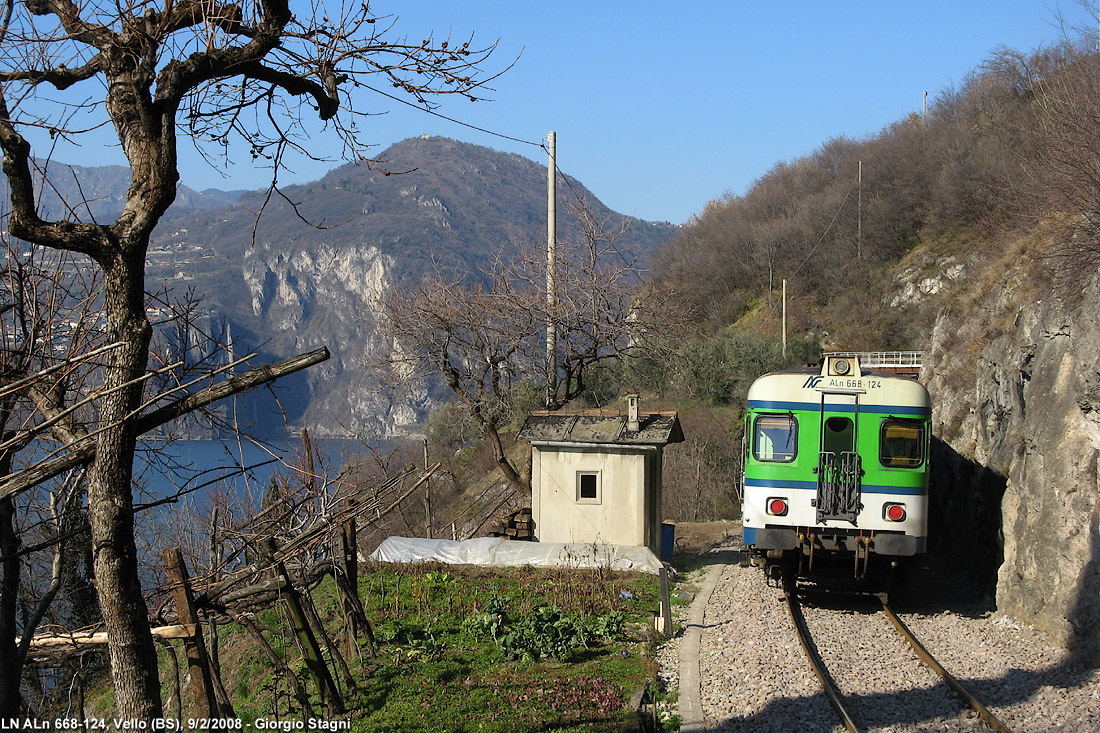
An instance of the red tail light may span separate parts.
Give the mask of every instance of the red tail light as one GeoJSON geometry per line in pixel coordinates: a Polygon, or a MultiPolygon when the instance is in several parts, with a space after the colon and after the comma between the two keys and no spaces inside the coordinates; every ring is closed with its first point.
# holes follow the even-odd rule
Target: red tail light
{"type": "Polygon", "coordinates": [[[775,516],[785,516],[788,512],[788,504],[786,499],[782,498],[769,498],[767,501],[767,514],[775,516]]]}
{"type": "Polygon", "coordinates": [[[883,516],[888,521],[897,522],[904,521],[906,517],[906,511],[904,505],[900,504],[884,504],[883,516]]]}

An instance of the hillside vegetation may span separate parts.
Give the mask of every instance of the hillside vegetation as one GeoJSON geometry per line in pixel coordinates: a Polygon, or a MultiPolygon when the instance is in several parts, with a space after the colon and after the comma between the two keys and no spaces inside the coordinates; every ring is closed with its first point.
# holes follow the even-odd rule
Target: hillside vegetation
{"type": "Polygon", "coordinates": [[[658,251],[655,268],[695,315],[695,330],[684,334],[675,364],[661,366],[637,360],[602,369],[589,380],[588,406],[611,405],[620,393],[641,388],[660,406],[676,406],[685,424],[686,443],[669,449],[664,516],[672,521],[735,517],[744,394],[754,378],[767,371],[816,360],[821,349],[888,350],[925,348],[937,314],[947,305],[967,309],[968,292],[989,292],[1024,233],[1042,227],[1043,237],[1031,244],[1035,265],[1029,272],[1039,289],[1070,300],[1099,264],[1097,241],[1100,206],[1100,163],[1089,147],[1100,132],[1100,58],[1068,44],[1025,54],[1005,49],[995,54],[966,80],[932,100],[926,117],[912,115],[865,139],[835,138],[807,157],[778,164],[742,195],[729,195],[711,202],[658,251]],[[782,280],[787,280],[788,348],[785,356],[779,344],[782,280]]]}
{"type": "MultiPolygon", "coordinates": [[[[864,139],[834,138],[808,157],[779,163],[741,195],[730,194],[711,202],[658,251],[656,268],[695,314],[696,331],[685,334],[672,369],[625,363],[604,371],[590,395],[591,404],[608,404],[616,393],[640,388],[680,411],[687,442],[669,449],[664,516],[672,521],[735,516],[743,399],[751,380],[767,371],[816,360],[821,350],[928,350],[935,319],[946,310],[973,315],[977,303],[998,287],[1026,241],[1028,287],[1013,290],[1017,297],[1052,297],[1073,304],[1100,264],[1100,161],[1093,146],[1100,133],[1100,57],[1068,43],[1026,54],[1003,48],[964,81],[930,101],[926,117],[911,115],[864,139]],[[780,344],[782,280],[787,280],[788,351],[784,357],[780,344]]],[[[987,339],[958,345],[970,354],[968,373],[953,378],[973,389],[978,352],[987,339]]],[[[999,304],[996,328],[1011,327],[1015,304],[999,304]]],[[[943,415],[957,408],[938,404],[943,415]]]]}
{"type": "MultiPolygon", "coordinates": [[[[910,116],[865,139],[834,138],[809,157],[777,165],[744,194],[713,201],[658,254],[667,278],[694,308],[701,335],[686,340],[670,393],[726,412],[729,439],[741,437],[736,422],[746,379],[728,379],[733,363],[764,365],[744,353],[754,338],[773,344],[779,335],[780,282],[788,282],[788,331],[827,349],[917,349],[925,351],[923,378],[932,396],[934,446],[929,515],[930,562],[951,577],[960,594],[1042,630],[1083,664],[1100,661],[1100,588],[1097,461],[1100,454],[1100,374],[1097,294],[1100,277],[1100,56],[1068,43],[1027,54],[1001,49],[961,84],[935,98],[925,118],[910,116]]],[[[719,430],[691,435],[688,440],[718,445],[719,430]]]]}
{"type": "Polygon", "coordinates": [[[660,252],[662,268],[699,313],[700,323],[711,332],[734,322],[776,334],[781,280],[788,280],[788,331],[818,334],[828,347],[875,350],[923,347],[933,311],[916,307],[919,297],[899,298],[907,283],[900,273],[916,283],[929,278],[959,276],[950,266],[995,259],[1014,231],[1034,227],[1038,221],[1056,217],[1073,225],[1047,242],[1047,266],[1065,290],[1072,289],[1083,264],[1095,270],[1097,213],[1100,209],[1100,182],[1095,151],[1097,93],[1100,59],[1068,44],[1027,54],[1002,49],[957,87],[944,91],[930,103],[926,118],[914,114],[865,139],[833,138],[808,157],[776,165],[743,195],[728,195],[711,203],[660,252]]]}

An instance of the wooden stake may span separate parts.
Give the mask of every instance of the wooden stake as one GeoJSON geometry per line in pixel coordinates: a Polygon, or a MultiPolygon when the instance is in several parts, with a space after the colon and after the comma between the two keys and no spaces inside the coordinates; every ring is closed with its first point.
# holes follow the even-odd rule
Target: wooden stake
{"type": "Polygon", "coordinates": [[[358,602],[358,565],[357,524],[352,512],[355,503],[353,498],[346,498],[344,504],[346,513],[353,516],[343,524],[342,541],[342,582],[338,583],[342,589],[344,614],[347,621],[345,628],[345,655],[350,656],[358,653],[358,641],[361,606],[358,602]]]}
{"type": "Polygon", "coordinates": [[[195,715],[199,718],[209,719],[218,708],[211,678],[207,655],[201,632],[199,627],[187,571],[179,547],[164,549],[163,558],[168,576],[172,584],[172,594],[180,624],[195,625],[196,629],[195,633],[184,640],[196,710],[195,715]]]}
{"type": "Polygon", "coordinates": [[[657,631],[667,637],[671,637],[672,633],[670,587],[667,568],[662,566],[659,573],[661,595],[660,606],[660,615],[656,618],[657,631]]]}
{"type": "MultiPolygon", "coordinates": [[[[278,561],[275,566],[277,575],[284,581],[284,604],[295,636],[302,650],[305,662],[318,687],[321,698],[326,707],[327,714],[331,716],[344,714],[345,710],[343,700],[323,658],[320,647],[308,621],[298,594],[283,563],[278,561]]],[[[269,538],[264,545],[266,552],[273,557],[275,553],[274,541],[269,538]]]]}
{"type": "Polygon", "coordinates": [[[324,643],[329,652],[334,668],[339,670],[341,676],[349,691],[354,691],[357,686],[345,659],[326,630],[313,602],[311,595],[307,593],[302,598],[302,608],[315,632],[315,636],[319,636],[324,643]]]}
{"type": "Polygon", "coordinates": [[[273,665],[290,682],[295,697],[301,706],[304,720],[314,718],[314,714],[309,701],[308,693],[297,676],[270,645],[252,618],[246,615],[237,616],[237,621],[250,631],[257,643],[267,656],[273,665]]]}

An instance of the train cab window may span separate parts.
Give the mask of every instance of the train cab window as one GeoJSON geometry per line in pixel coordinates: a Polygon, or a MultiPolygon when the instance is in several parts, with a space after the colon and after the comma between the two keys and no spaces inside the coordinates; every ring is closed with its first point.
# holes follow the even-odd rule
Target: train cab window
{"type": "Polygon", "coordinates": [[[852,420],[846,417],[833,416],[828,418],[824,422],[824,428],[822,446],[824,451],[836,454],[855,451],[855,426],[852,420]]]}
{"type": "Polygon", "coordinates": [[[797,452],[797,420],[791,413],[782,415],[762,415],[757,417],[754,426],[753,449],[753,455],[756,460],[771,462],[790,462],[794,460],[797,452]]]}
{"type": "Polygon", "coordinates": [[[880,460],[883,466],[898,468],[916,468],[924,463],[925,425],[922,421],[889,418],[883,422],[880,435],[880,460]]]}

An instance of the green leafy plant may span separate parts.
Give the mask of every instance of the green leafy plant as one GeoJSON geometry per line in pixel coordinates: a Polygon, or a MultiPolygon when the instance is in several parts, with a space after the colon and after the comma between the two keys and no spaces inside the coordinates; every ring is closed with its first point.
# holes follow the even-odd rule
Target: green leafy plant
{"type": "Polygon", "coordinates": [[[626,618],[626,614],[621,611],[614,611],[594,618],[589,625],[589,629],[594,636],[610,641],[612,641],[623,638],[625,630],[626,618]]]}
{"type": "Polygon", "coordinates": [[[409,661],[420,660],[426,660],[433,661],[443,658],[446,650],[446,643],[438,639],[429,630],[420,635],[410,640],[405,656],[409,661]]]}
{"type": "Polygon", "coordinates": [[[586,647],[591,639],[591,634],[585,625],[555,607],[549,606],[540,606],[534,612],[533,616],[513,626],[510,631],[498,640],[501,648],[509,659],[517,659],[525,661],[538,661],[545,658],[564,659],[579,647],[586,647]]]}
{"type": "Polygon", "coordinates": [[[409,661],[436,660],[442,658],[446,649],[446,643],[440,639],[428,628],[413,624],[408,625],[392,624],[387,624],[384,630],[385,636],[375,636],[384,642],[395,645],[393,652],[397,658],[409,661]]]}
{"type": "Polygon", "coordinates": [[[484,612],[475,615],[466,619],[463,624],[464,629],[476,638],[497,640],[504,625],[504,617],[502,613],[484,612]]]}

